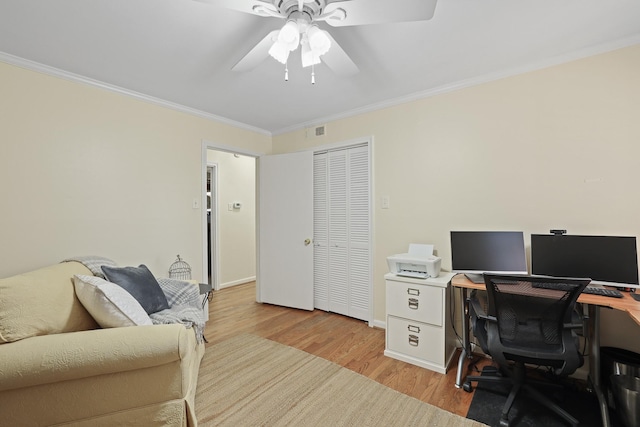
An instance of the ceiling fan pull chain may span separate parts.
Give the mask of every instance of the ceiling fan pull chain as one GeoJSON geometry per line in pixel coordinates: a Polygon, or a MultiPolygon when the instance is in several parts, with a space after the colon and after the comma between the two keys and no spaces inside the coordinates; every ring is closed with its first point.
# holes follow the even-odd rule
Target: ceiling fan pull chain
{"type": "Polygon", "coordinates": [[[311,83],[314,84],[315,84],[315,67],[313,64],[312,66],[311,83]]]}
{"type": "Polygon", "coordinates": [[[289,64],[285,63],[285,81],[288,81],[289,77],[288,69],[288,65],[289,64]]]}

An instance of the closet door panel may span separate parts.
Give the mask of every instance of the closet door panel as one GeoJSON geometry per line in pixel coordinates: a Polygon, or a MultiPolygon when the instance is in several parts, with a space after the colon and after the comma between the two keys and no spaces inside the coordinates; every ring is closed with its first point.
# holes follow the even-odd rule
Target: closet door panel
{"type": "Polygon", "coordinates": [[[328,175],[327,171],[328,165],[328,157],[326,153],[314,155],[314,233],[313,237],[314,253],[314,307],[325,311],[329,311],[329,291],[328,286],[329,280],[328,273],[329,269],[328,248],[328,175]]]}
{"type": "Polygon", "coordinates": [[[347,212],[348,208],[347,191],[347,150],[329,151],[328,174],[328,193],[329,207],[328,211],[329,223],[329,306],[330,311],[341,314],[349,315],[349,283],[348,242],[348,221],[347,212]]]}
{"type": "Polygon", "coordinates": [[[331,248],[337,245],[346,247],[348,239],[348,231],[347,210],[348,206],[347,195],[347,163],[346,150],[343,150],[329,153],[328,177],[329,189],[328,187],[329,197],[329,240],[331,248]]]}
{"type": "Polygon", "coordinates": [[[363,320],[369,320],[370,314],[370,290],[369,279],[370,275],[369,270],[369,251],[362,249],[351,247],[349,257],[349,269],[350,273],[349,288],[349,316],[363,320]]]}
{"type": "Polygon", "coordinates": [[[367,147],[359,147],[348,150],[348,177],[347,181],[348,209],[349,285],[349,310],[350,316],[364,320],[369,320],[370,314],[370,264],[369,241],[370,232],[369,215],[370,210],[369,203],[369,160],[367,147]]]}
{"type": "Polygon", "coordinates": [[[329,251],[330,268],[329,269],[329,311],[340,314],[346,315],[350,315],[349,310],[349,289],[348,270],[349,268],[347,256],[348,252],[346,246],[332,246],[329,251]]]}
{"type": "Polygon", "coordinates": [[[360,147],[349,150],[348,192],[349,234],[349,241],[351,245],[363,245],[368,249],[370,232],[369,219],[369,164],[367,147],[360,147]]]}

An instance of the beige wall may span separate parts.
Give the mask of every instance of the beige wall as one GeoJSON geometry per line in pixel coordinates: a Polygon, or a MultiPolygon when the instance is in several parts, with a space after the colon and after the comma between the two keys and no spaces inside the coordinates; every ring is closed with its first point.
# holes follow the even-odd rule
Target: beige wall
{"type": "Polygon", "coordinates": [[[256,272],[256,202],[255,181],[256,161],[253,157],[243,156],[235,157],[232,153],[214,150],[208,150],[208,162],[217,164],[218,172],[218,198],[219,208],[218,212],[219,240],[219,286],[224,287],[255,280],[256,272]],[[241,209],[228,210],[228,203],[241,202],[241,209]]]}
{"type": "MultiPolygon", "coordinates": [[[[195,278],[201,279],[203,236],[200,210],[191,208],[193,199],[200,197],[202,140],[208,140],[256,153],[280,153],[372,136],[374,187],[374,281],[375,319],[384,320],[384,281],[387,255],[404,251],[410,242],[434,243],[447,268],[451,268],[448,235],[450,229],[520,229],[528,233],[545,233],[551,228],[566,228],[571,233],[640,235],[640,201],[635,193],[640,176],[636,163],[640,155],[640,45],[578,61],[328,123],[326,137],[306,139],[304,130],[273,138],[136,100],[122,95],[0,63],[0,278],[60,261],[73,255],[96,254],[111,257],[122,265],[147,264],[157,275],[164,275],[178,252],[192,266],[195,278]],[[390,196],[390,210],[379,209],[380,197],[390,196]]],[[[604,311],[603,343],[640,351],[639,328],[626,317],[604,311]]]]}
{"type": "Polygon", "coordinates": [[[0,278],[60,261],[71,256],[93,254],[110,257],[122,265],[147,264],[156,275],[167,275],[168,269],[178,253],[191,265],[194,278],[201,280],[203,239],[202,210],[192,208],[193,199],[201,199],[201,172],[202,140],[212,140],[250,152],[267,153],[271,151],[271,137],[162,107],[109,91],[0,63],[0,278]]]}
{"type": "MultiPolygon", "coordinates": [[[[374,207],[374,285],[375,319],[383,322],[385,310],[383,274],[387,272],[386,256],[405,251],[410,242],[433,243],[443,261],[443,268],[450,269],[449,230],[525,230],[527,242],[531,233],[546,233],[552,228],[563,228],[574,234],[640,235],[640,199],[637,195],[640,173],[637,163],[640,155],[640,44],[633,47],[388,108],[328,123],[325,137],[307,138],[304,130],[273,137],[273,153],[282,153],[373,135],[374,207]],[[390,196],[390,209],[380,209],[381,196],[390,196]]],[[[616,338],[615,321],[605,312],[603,345],[614,344],[640,351],[640,340],[628,340],[631,330],[635,338],[640,334],[640,327],[625,318],[626,338],[616,338]]]]}

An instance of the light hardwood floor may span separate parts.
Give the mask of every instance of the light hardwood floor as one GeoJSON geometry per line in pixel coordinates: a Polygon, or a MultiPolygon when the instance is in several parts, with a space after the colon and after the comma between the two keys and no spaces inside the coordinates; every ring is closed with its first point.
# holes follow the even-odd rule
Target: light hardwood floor
{"type": "MultiPolygon", "coordinates": [[[[242,333],[249,333],[300,349],[338,364],[403,393],[462,416],[466,416],[473,394],[454,387],[456,371],[455,363],[444,375],[384,356],[385,333],[383,329],[369,327],[366,322],[343,316],[318,310],[312,312],[256,303],[255,282],[227,288],[215,292],[209,306],[210,317],[205,332],[209,345],[242,333]]],[[[490,362],[482,358],[477,364],[479,369],[490,362]]]]}

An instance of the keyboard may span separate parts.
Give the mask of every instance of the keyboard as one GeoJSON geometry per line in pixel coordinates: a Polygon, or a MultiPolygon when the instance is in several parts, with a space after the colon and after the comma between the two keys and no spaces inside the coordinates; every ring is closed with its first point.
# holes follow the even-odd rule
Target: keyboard
{"type": "MultiPolygon", "coordinates": [[[[617,290],[609,289],[601,287],[593,286],[587,286],[583,291],[583,293],[617,298],[622,298],[623,296],[621,292],[617,290]]],[[[531,283],[534,288],[552,289],[555,290],[560,290],[564,291],[572,289],[572,285],[565,285],[561,283],[531,283]]]]}
{"type": "Polygon", "coordinates": [[[621,292],[617,290],[610,289],[592,286],[588,286],[584,289],[583,293],[590,294],[605,296],[607,297],[622,298],[623,296],[621,292]]]}

